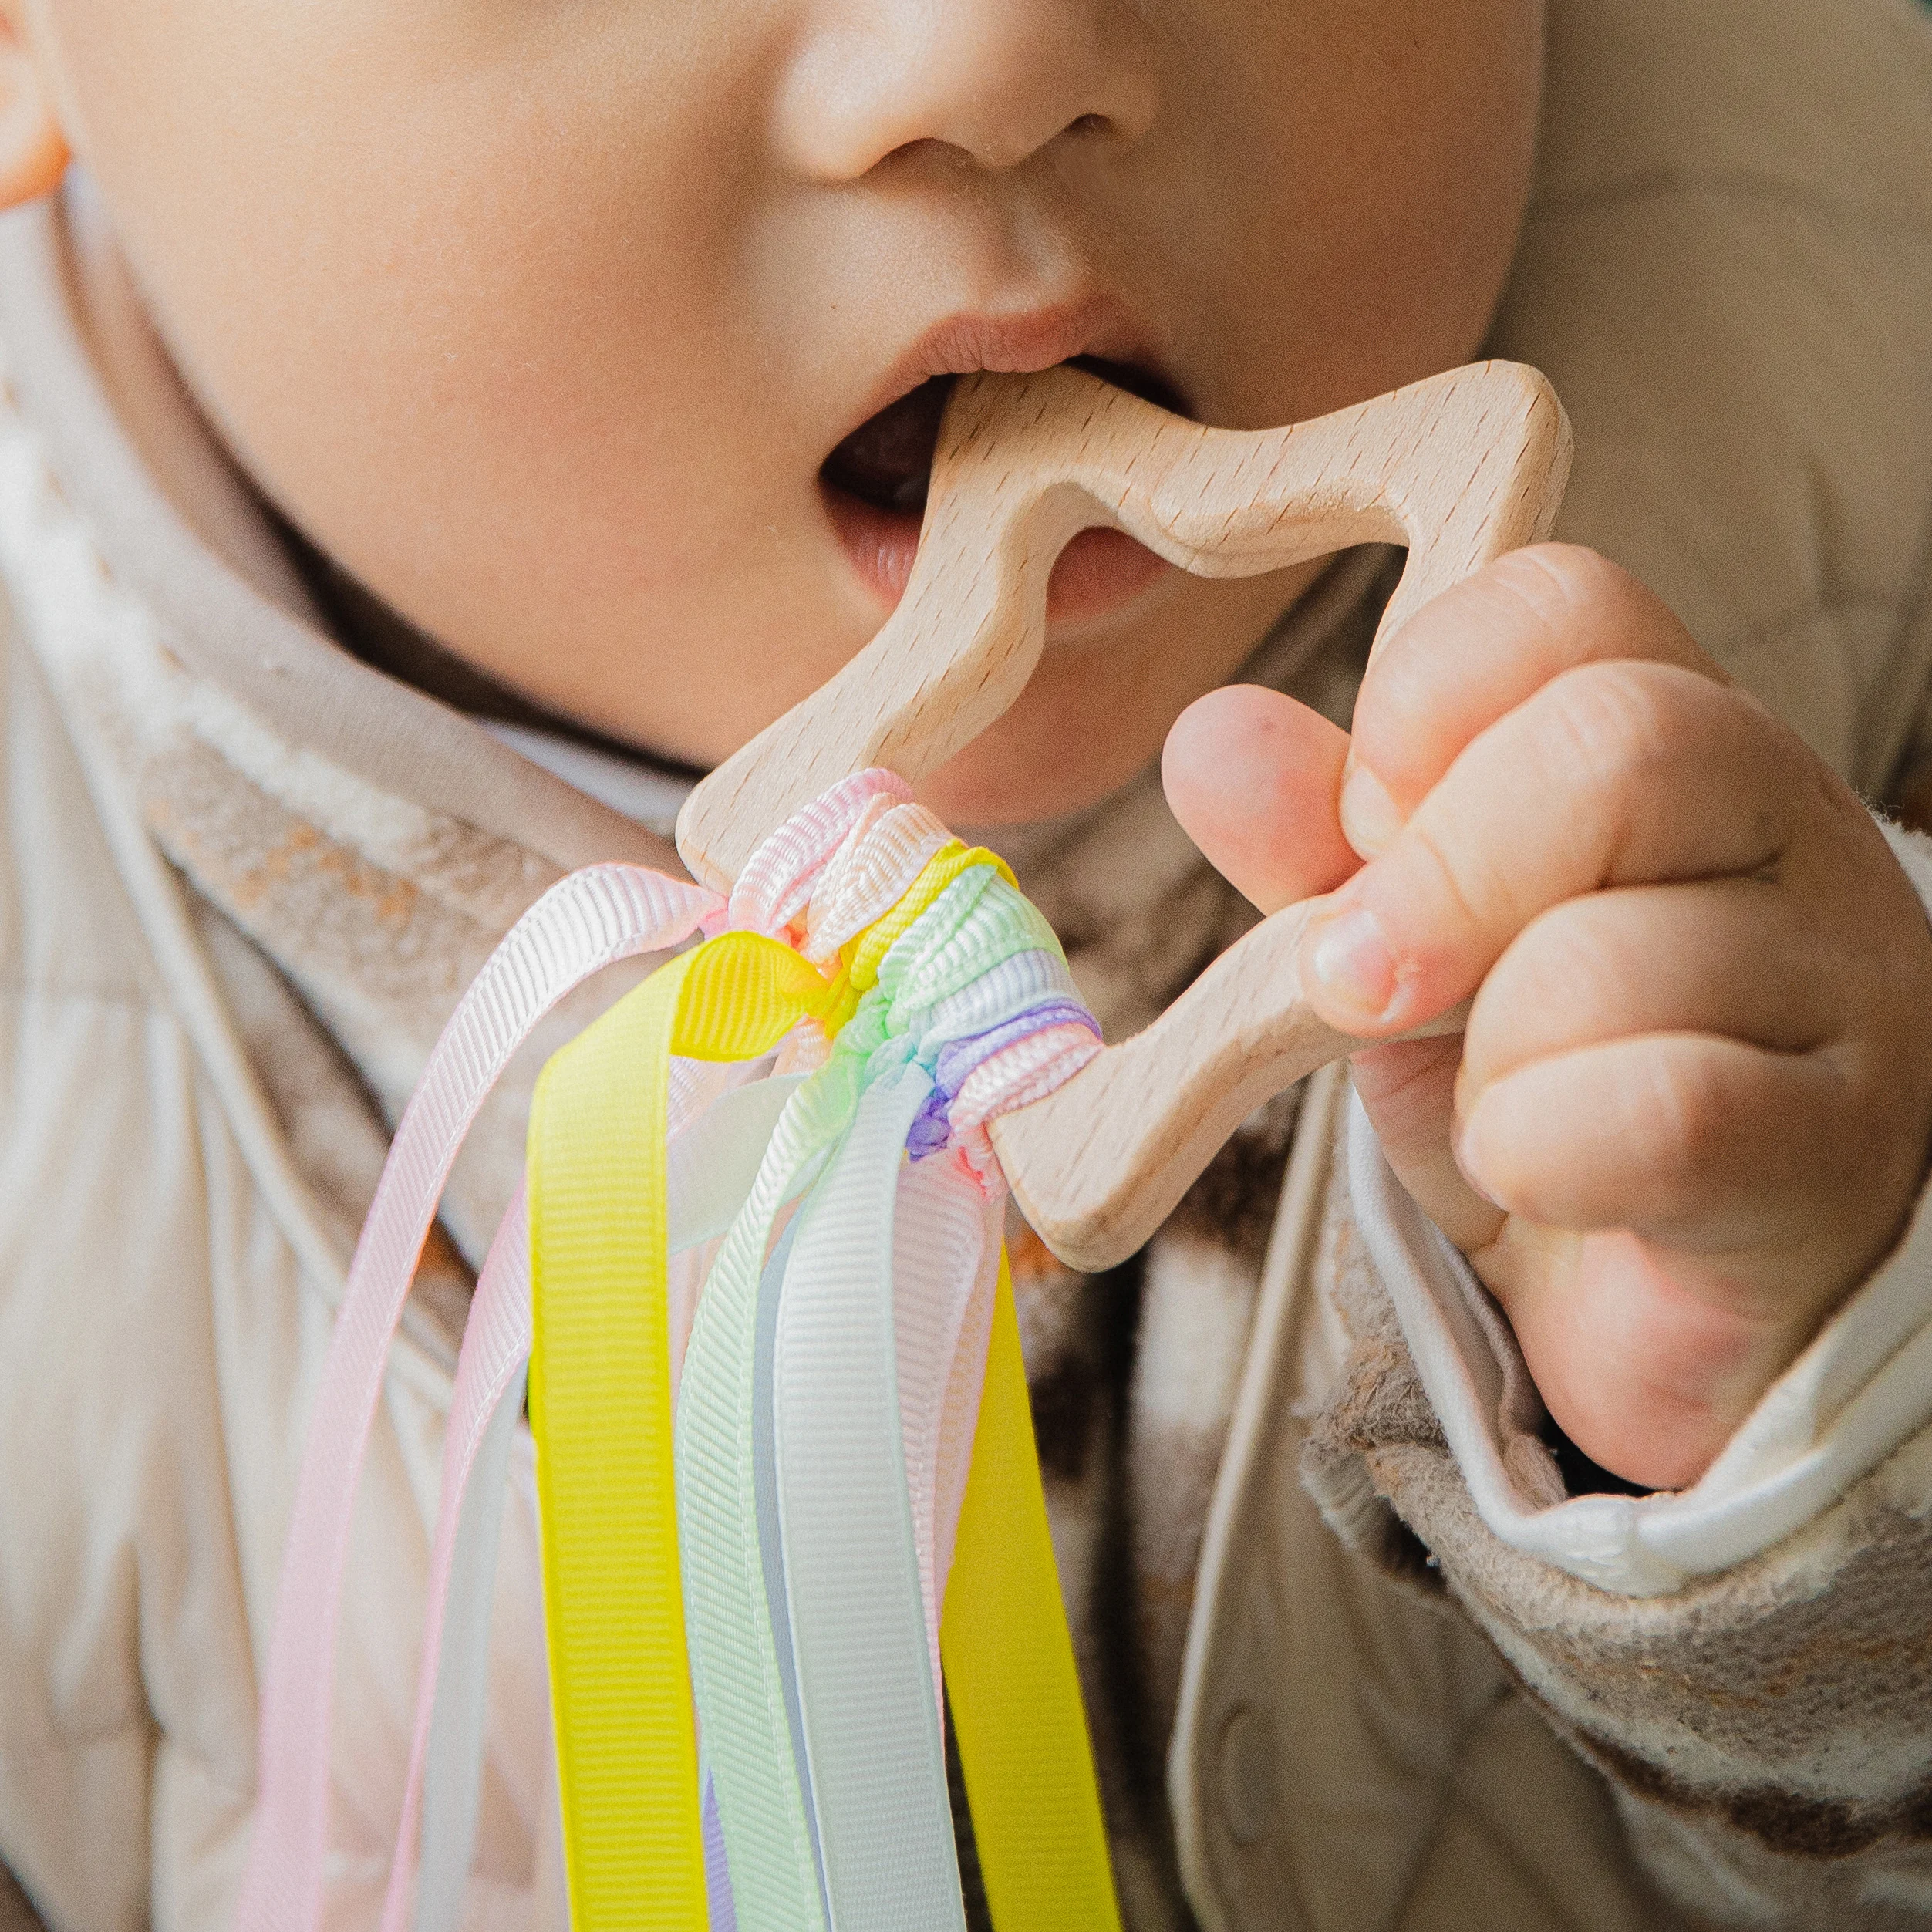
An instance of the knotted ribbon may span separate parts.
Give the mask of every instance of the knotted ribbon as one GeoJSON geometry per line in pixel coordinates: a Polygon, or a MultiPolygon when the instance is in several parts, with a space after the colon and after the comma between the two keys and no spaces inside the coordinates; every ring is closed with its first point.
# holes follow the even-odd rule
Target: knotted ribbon
{"type": "Polygon", "coordinates": [[[614,959],[704,941],[673,959],[551,1060],[532,1103],[528,1177],[486,1259],[460,1353],[446,1441],[410,1772],[383,1924],[440,1932],[457,1924],[474,1836],[494,1551],[526,1362],[537,1463],[554,1728],[573,1924],[580,1928],[963,1927],[941,1730],[949,1691],[990,1903],[1000,1931],[1118,1925],[1090,1755],[1047,1527],[1000,1233],[1004,1190],[987,1124],[1071,1078],[1101,1047],[1053,934],[994,855],[954,840],[891,774],[868,771],[838,785],[764,841],[728,899],[629,866],[594,867],[554,887],[510,933],[458,1006],[400,1128],[359,1243],[321,1382],[295,1502],[261,1710],[261,1798],[238,1922],[250,1932],[315,1932],[322,1910],[332,1671],[354,1493],[391,1335],[460,1140],[516,1047],[569,988],[614,959]]]}

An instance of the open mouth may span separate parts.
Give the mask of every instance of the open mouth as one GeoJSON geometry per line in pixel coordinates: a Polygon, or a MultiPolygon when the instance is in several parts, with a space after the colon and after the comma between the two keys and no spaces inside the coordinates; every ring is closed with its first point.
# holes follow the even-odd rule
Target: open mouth
{"type": "MultiPolygon", "coordinates": [[[[896,603],[911,573],[942,418],[956,376],[931,377],[860,425],[831,450],[819,471],[821,491],[841,541],[865,578],[890,603],[896,603]]],[[[1145,548],[1118,531],[1097,528],[1081,533],[1062,554],[1049,588],[1049,615],[1057,618],[1094,615],[1122,601],[1168,567],[1145,548]]],[[[1138,368],[1083,355],[1071,364],[1177,414],[1186,413],[1183,398],[1162,378],[1138,368]]]]}

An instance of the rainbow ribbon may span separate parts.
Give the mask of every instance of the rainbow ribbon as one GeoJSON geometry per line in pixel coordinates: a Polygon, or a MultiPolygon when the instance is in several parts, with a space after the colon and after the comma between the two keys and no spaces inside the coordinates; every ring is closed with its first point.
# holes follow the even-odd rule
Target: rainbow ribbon
{"type": "Polygon", "coordinates": [[[538,1469],[552,1707],[572,1921],[578,1928],[963,1927],[941,1730],[949,1694],[988,1899],[999,1932],[1118,1927],[1106,1842],[1050,1540],[1000,1233],[1005,1189],[985,1129],[996,1114],[1052,1090],[1099,1050],[1054,937],[993,854],[952,840],[888,774],[865,773],[835,788],[765,842],[727,905],[636,868],[595,868],[553,888],[504,942],[458,1008],[401,1125],[351,1271],[298,1484],[263,1701],[261,1802],[238,1923],[252,1932],[319,1926],[326,1846],[328,1704],[351,1506],[389,1338],[460,1138],[515,1046],[563,993],[608,960],[712,935],[659,969],[547,1065],[531,1111],[528,1178],[486,1261],[462,1348],[447,1434],[410,1768],[383,1924],[440,1932],[458,1923],[474,1837],[482,1745],[491,1580],[525,1362],[538,1469]],[[703,1282],[679,1372],[676,1283],[703,1282]]]}

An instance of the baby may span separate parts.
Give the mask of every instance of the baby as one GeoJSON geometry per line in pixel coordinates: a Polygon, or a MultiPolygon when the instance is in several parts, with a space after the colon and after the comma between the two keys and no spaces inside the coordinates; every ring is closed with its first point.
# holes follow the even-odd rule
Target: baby
{"type": "MultiPolygon", "coordinates": [[[[1171,410],[1252,429],[1305,419],[1454,366],[1489,347],[1540,362],[1580,436],[1569,540],[1508,557],[1425,609],[1360,669],[1391,578],[1361,556],[1251,579],[1210,582],[1090,531],[1057,565],[1040,667],[1019,703],[925,788],[928,802],[1007,846],[1112,1032],[1141,1023],[1241,929],[1193,848],[1262,912],[1329,893],[1299,961],[1325,1018],[1371,1040],[1474,1000],[1460,1035],[1355,1057],[1351,1128],[1334,1081],[1269,1111],[1216,1165],[1147,1256],[1090,1291],[1035,1249],[1017,1264],[1037,1421],[1128,1919],[1136,1927],[1931,1924],[1932,1243],[1917,1232],[1932,1135],[1932,855],[1860,801],[1907,788],[1932,681],[1932,39],[1902,0],[0,0],[10,1045],[0,1165],[0,1854],[47,1925],[227,1924],[250,1831],[257,1672],[296,1459],[341,1269],[394,1120],[430,1040],[494,939],[559,871],[598,858],[672,864],[657,835],[693,773],[821,686],[876,629],[904,588],[949,378],[1073,361],[1171,410]]],[[[465,1165],[397,1354],[346,1615],[331,1924],[371,1925],[395,1834],[451,1337],[481,1245],[514,1182],[514,1095],[465,1165]]],[[[533,1528],[508,1525],[472,1923],[550,1924],[558,1910],[533,1528]]]]}

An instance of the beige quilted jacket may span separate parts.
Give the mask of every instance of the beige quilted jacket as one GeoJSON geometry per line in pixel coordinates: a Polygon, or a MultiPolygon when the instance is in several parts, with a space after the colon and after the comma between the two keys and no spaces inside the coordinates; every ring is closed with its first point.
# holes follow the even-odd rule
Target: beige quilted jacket
{"type": "MultiPolygon", "coordinates": [[[[80,187],[0,231],[0,1926],[30,1910],[59,1932],[225,1927],[251,1825],[256,1689],[305,1408],[387,1134],[454,999],[510,921],[563,871],[612,856],[667,865],[668,781],[458,715],[332,642],[331,586],[228,468],[158,354],[80,187]]],[[[1020,1243],[1016,1269],[1064,1583],[1081,1648],[1124,1903],[1134,1925],[1330,1932],[1634,1932],[1655,1926],[1932,1927],[1932,1236],[1921,1224],[1688,1497],[1577,1494],[1503,1324],[1398,1198],[1333,1076],[1258,1121],[1168,1223],[1132,1278],[1133,1332],[1114,1350],[1108,1296],[1020,1243]]],[[[1907,0],[1557,0],[1541,180],[1495,346],[1552,374],[1579,436],[1565,530],[1638,569],[1715,653],[1874,798],[1911,791],[1932,765],[1932,39],[1907,0]]],[[[518,1168],[523,1098],[538,1059],[613,992],[601,986],[565,1013],[520,1065],[460,1172],[396,1350],[360,1508],[338,1698],[330,1925],[372,1926],[398,1806],[442,1422],[469,1275],[518,1168]]],[[[1111,1034],[1142,1023],[1241,924],[1143,779],[1094,814],[1020,841],[1015,855],[1111,1034]]],[[[468,1922],[479,1929],[562,1924],[527,1438],[514,1472],[493,1631],[492,1728],[468,1922]]],[[[1387,560],[1340,565],[1251,668],[1344,714],[1387,560]]],[[[1893,835],[1924,896],[1932,859],[1893,835]]]]}

